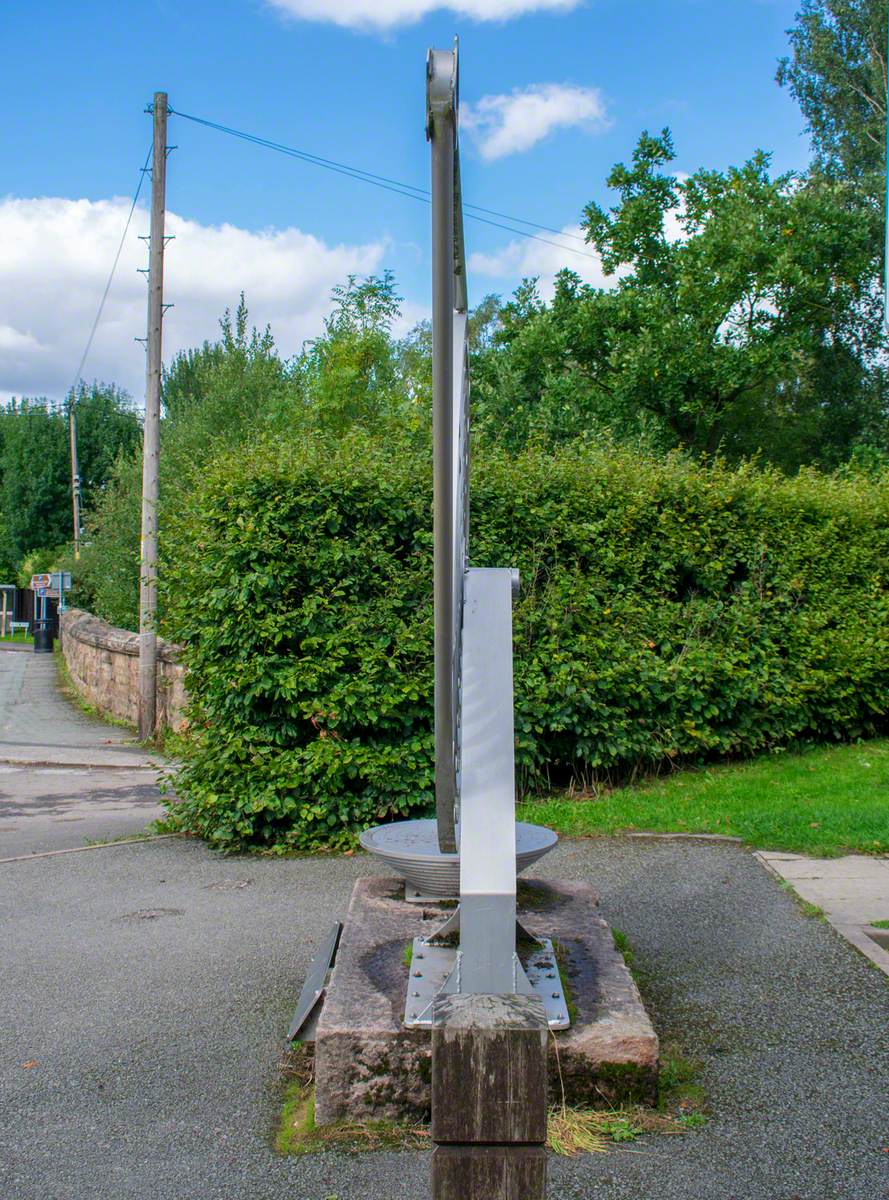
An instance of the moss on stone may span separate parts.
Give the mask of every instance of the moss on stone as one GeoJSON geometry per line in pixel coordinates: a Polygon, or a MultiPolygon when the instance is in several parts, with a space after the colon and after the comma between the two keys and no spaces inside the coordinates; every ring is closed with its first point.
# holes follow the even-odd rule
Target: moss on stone
{"type": "Polygon", "coordinates": [[[649,1067],[643,1067],[634,1063],[606,1062],[596,1065],[595,1072],[599,1085],[610,1094],[610,1098],[622,1102],[641,1102],[650,1097],[653,1089],[653,1070],[649,1067]]]}
{"type": "MultiPolygon", "coordinates": [[[[429,1146],[429,1132],[426,1126],[418,1124],[404,1124],[379,1120],[356,1122],[338,1122],[322,1126],[316,1125],[314,1109],[314,1088],[294,1079],[286,1088],[280,1119],[274,1142],[275,1150],[281,1155],[300,1155],[334,1150],[345,1151],[415,1150],[429,1146]]],[[[368,1104],[376,1102],[368,1096],[368,1104]]]]}
{"type": "Polygon", "coordinates": [[[566,946],[555,938],[552,943],[557,968],[569,1018],[572,1025],[576,1023],[578,1014],[572,978],[573,973],[571,969],[569,952],[566,946]]]}

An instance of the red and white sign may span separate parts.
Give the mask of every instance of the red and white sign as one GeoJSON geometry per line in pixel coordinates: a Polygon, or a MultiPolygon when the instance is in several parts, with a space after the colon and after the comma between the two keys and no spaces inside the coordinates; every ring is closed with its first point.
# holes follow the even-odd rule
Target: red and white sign
{"type": "Polygon", "coordinates": [[[49,590],[52,585],[52,577],[50,573],[45,573],[41,574],[36,574],[32,575],[29,588],[33,591],[49,590]]]}

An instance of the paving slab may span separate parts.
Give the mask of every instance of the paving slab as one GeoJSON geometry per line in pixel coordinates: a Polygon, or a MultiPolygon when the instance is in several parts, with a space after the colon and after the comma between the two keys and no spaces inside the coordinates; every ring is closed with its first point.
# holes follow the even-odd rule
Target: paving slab
{"type": "Polygon", "coordinates": [[[164,815],[155,770],[126,770],[14,767],[0,763],[0,860],[81,847],[88,843],[142,835],[151,823],[164,815]]]}
{"type": "Polygon", "coordinates": [[[74,848],[92,841],[140,835],[163,811],[157,782],[165,766],[161,758],[137,745],[132,731],[93,718],[71,703],[60,690],[57,663],[52,655],[13,653],[0,656],[0,859],[74,848]]]}
{"type": "Polygon", "coordinates": [[[831,925],[889,976],[889,952],[885,947],[886,933],[873,927],[873,922],[889,920],[889,857],[850,855],[827,859],[821,859],[795,854],[761,851],[755,856],[765,867],[779,878],[790,884],[802,899],[820,908],[831,925]]]}

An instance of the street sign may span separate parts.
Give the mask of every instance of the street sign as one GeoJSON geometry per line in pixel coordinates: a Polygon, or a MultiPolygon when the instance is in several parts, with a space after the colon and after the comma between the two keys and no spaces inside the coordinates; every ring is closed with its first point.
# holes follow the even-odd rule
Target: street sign
{"type": "Polygon", "coordinates": [[[52,572],[31,575],[30,589],[38,594],[41,598],[60,599],[64,597],[65,592],[70,591],[72,586],[72,576],[70,572],[52,572]]]}

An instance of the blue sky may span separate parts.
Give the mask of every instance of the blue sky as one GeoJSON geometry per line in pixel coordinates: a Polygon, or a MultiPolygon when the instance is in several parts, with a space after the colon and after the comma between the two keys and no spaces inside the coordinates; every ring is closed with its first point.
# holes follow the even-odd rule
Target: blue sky
{"type": "MultiPolygon", "coordinates": [[[[672,127],[680,172],[740,162],[760,146],[773,152],[777,169],[803,168],[809,155],[799,110],[774,81],[776,61],[785,51],[797,0],[455,0],[452,10],[425,0],[188,0],[83,0],[53,3],[4,5],[5,64],[0,83],[7,119],[0,129],[0,160],[3,164],[0,221],[0,394],[63,393],[86,337],[151,133],[144,106],[156,88],[167,89],[172,107],[411,183],[426,185],[429,153],[423,135],[423,68],[426,48],[460,36],[462,98],[470,110],[462,144],[466,199],[561,229],[574,224],[588,199],[608,200],[604,180],[614,161],[629,156],[641,128],[672,127]],[[501,128],[518,93],[547,99],[535,142],[515,109],[512,130],[501,128]],[[523,8],[529,11],[500,20],[477,19],[523,8]]],[[[428,210],[425,206],[172,118],[168,199],[177,238],[168,253],[168,352],[214,333],[215,318],[243,285],[254,316],[271,322],[288,354],[320,326],[330,285],[348,270],[394,269],[411,320],[429,307],[428,210]]],[[[143,332],[138,276],[145,213],[140,212],[127,244],[107,314],[84,373],[118,378],[138,394],[141,365],[132,337],[143,332]]],[[[519,240],[498,229],[467,223],[472,296],[512,289],[527,269],[548,277],[562,263],[595,273],[592,260],[519,240]]]]}

